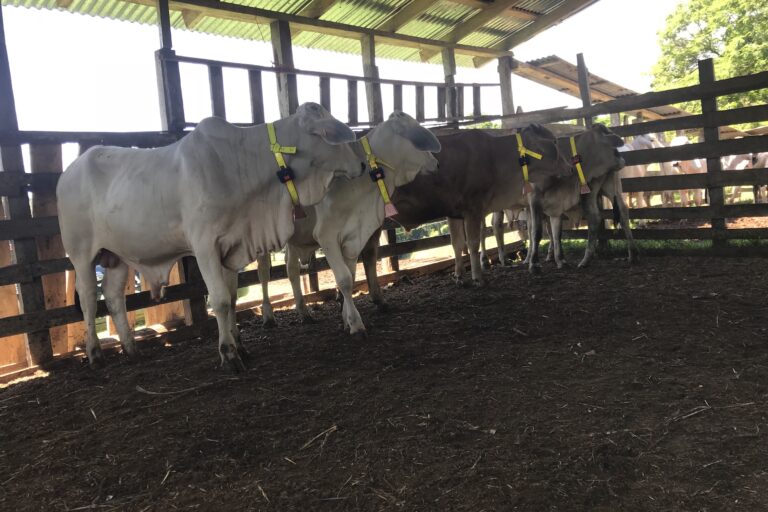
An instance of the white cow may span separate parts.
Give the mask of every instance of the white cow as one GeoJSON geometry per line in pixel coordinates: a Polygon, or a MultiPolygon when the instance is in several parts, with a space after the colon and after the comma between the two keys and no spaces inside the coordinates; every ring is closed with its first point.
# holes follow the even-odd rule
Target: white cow
{"type": "MultiPolygon", "coordinates": [[[[129,265],[137,268],[151,285],[153,297],[159,297],[174,263],[183,256],[195,256],[208,289],[209,300],[218,324],[220,357],[236,370],[244,369],[243,358],[248,355],[240,344],[235,317],[237,270],[269,251],[280,249],[294,232],[292,199],[286,185],[277,178],[278,167],[266,124],[241,129],[219,118],[207,118],[182,140],[165,147],[150,149],[94,147],[75,160],[59,180],[57,194],[62,240],[76,272],[76,286],[87,327],[86,351],[92,368],[103,365],[103,358],[95,328],[96,300],[95,262],[106,268],[103,289],[108,309],[115,321],[124,351],[133,356],[136,352],[132,329],[128,323],[123,292],[129,265]]],[[[355,139],[352,131],[316,103],[301,104],[296,114],[274,123],[276,138],[295,177],[294,182],[300,204],[309,206],[321,200],[335,175],[354,179],[364,172],[361,160],[346,143],[355,139]]]]}
{"type": "MultiPolygon", "coordinates": [[[[286,268],[292,287],[297,311],[306,322],[312,319],[304,302],[299,277],[299,260],[308,261],[317,248],[321,247],[332,270],[338,287],[343,297],[342,315],[345,327],[353,334],[365,333],[365,327],[352,299],[352,290],[358,256],[373,233],[379,230],[385,218],[385,205],[378,186],[367,175],[353,180],[334,180],[324,200],[307,210],[308,218],[296,222],[296,230],[286,246],[286,268]]],[[[437,168],[437,161],[430,152],[440,152],[441,146],[436,137],[407,114],[396,111],[383,123],[372,129],[367,135],[370,147],[384,173],[384,179],[389,195],[396,188],[412,181],[420,171],[434,172],[437,168]]],[[[259,277],[262,284],[263,300],[262,312],[265,326],[275,322],[268,294],[269,268],[269,256],[259,258],[259,277]]],[[[361,158],[366,158],[362,143],[355,143],[355,150],[361,158]]],[[[374,294],[378,287],[372,289],[372,299],[380,299],[374,294]]]]}
{"type": "MultiPolygon", "coordinates": [[[[632,141],[619,148],[620,152],[661,148],[666,147],[654,134],[645,134],[634,137],[632,141]]],[[[625,166],[620,172],[620,178],[631,178],[644,177],[648,175],[648,164],[640,164],[625,166]]],[[[632,199],[634,196],[635,208],[646,207],[650,207],[652,192],[631,192],[627,194],[627,205],[632,208],[632,199]]],[[[661,175],[666,176],[677,174],[675,168],[668,162],[661,162],[660,167],[661,175]]],[[[661,193],[663,206],[672,206],[674,203],[674,196],[672,192],[665,191],[661,193]]]]}
{"type": "MultiPolygon", "coordinates": [[[[752,168],[753,154],[739,154],[737,155],[731,155],[721,158],[722,170],[743,170],[752,168]]],[[[740,200],[742,190],[740,186],[732,186],[726,202],[733,204],[739,200],[740,200]]]]}
{"type": "MultiPolygon", "coordinates": [[[[757,169],[761,169],[768,168],[768,152],[764,152],[760,153],[756,153],[752,155],[752,168],[757,169]]],[[[761,203],[768,202],[768,189],[763,185],[753,185],[754,199],[755,203],[761,203]]]]}
{"type": "MultiPolygon", "coordinates": [[[[695,160],[676,161],[672,162],[673,167],[677,168],[683,174],[692,174],[706,172],[702,159],[693,159],[695,160]]],[[[669,147],[675,147],[690,144],[689,139],[683,135],[674,137],[670,143],[669,147]]],[[[703,202],[703,193],[702,189],[695,189],[693,192],[693,201],[696,206],[701,206],[703,202]]],[[[690,201],[689,190],[680,190],[681,204],[683,207],[691,205],[690,201]]]]}

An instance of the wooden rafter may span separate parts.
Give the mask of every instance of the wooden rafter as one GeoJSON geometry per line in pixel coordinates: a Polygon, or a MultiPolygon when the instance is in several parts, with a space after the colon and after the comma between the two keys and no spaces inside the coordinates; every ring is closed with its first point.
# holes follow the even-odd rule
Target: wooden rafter
{"type": "Polygon", "coordinates": [[[185,25],[188,29],[193,29],[197,27],[204,16],[202,12],[185,9],[182,9],[181,13],[183,21],[185,25]]]}
{"type": "MultiPolygon", "coordinates": [[[[536,20],[540,13],[514,6],[512,6],[499,13],[499,16],[504,17],[527,21],[536,20]]],[[[488,6],[488,3],[481,0],[451,0],[452,2],[477,8],[484,8],[488,6]]]]}
{"type": "Polygon", "coordinates": [[[310,0],[307,4],[298,11],[297,15],[316,19],[321,17],[325,13],[338,1],[336,0],[310,0]]]}
{"type": "MultiPolygon", "coordinates": [[[[312,18],[231,3],[212,0],[169,0],[170,9],[178,11],[188,10],[200,12],[204,15],[224,19],[265,24],[276,20],[289,22],[293,31],[300,30],[360,40],[361,36],[373,36],[377,43],[423,50],[434,50],[439,51],[443,48],[453,48],[457,54],[486,57],[490,59],[508,54],[508,52],[474,46],[435,40],[413,36],[312,18]]],[[[127,0],[132,3],[155,7],[157,0],[127,0]]]]}
{"type": "Polygon", "coordinates": [[[440,0],[414,0],[394,13],[394,15],[375,28],[389,32],[395,32],[400,28],[415,18],[440,0]]]}

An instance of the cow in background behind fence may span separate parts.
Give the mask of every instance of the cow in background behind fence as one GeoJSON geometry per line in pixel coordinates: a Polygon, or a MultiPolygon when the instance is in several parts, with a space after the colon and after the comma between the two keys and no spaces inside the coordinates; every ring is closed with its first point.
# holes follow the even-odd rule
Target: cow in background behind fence
{"type": "Polygon", "coordinates": [[[75,160],[58,181],[57,194],[62,241],[76,271],[76,286],[87,327],[86,350],[92,368],[104,363],[95,326],[96,304],[95,263],[106,267],[103,290],[109,312],[115,321],[124,351],[133,356],[136,352],[133,331],[127,320],[124,291],[129,265],[139,270],[150,284],[153,297],[160,298],[171,267],[182,256],[195,256],[209,293],[209,300],[218,324],[220,357],[236,371],[244,369],[247,353],[240,342],[235,317],[238,270],[261,255],[283,247],[294,231],[294,218],[302,206],[320,202],[334,177],[357,178],[365,170],[360,157],[345,143],[355,140],[354,133],[319,104],[305,103],[293,115],[269,125],[239,128],[219,118],[204,118],[193,131],[174,144],[156,149],[137,149],[96,146],[75,160]]]}
{"type": "MultiPolygon", "coordinates": [[[[693,174],[707,172],[704,163],[701,159],[692,159],[694,160],[674,161],[672,163],[673,167],[677,168],[681,174],[693,174]]],[[[690,144],[689,139],[683,135],[674,137],[670,143],[669,147],[678,147],[684,145],[690,144]]],[[[703,189],[693,189],[693,203],[696,206],[702,206],[703,200],[703,189]]],[[[690,206],[691,202],[688,189],[680,190],[681,205],[684,207],[690,206]]]]}
{"type": "MultiPolygon", "coordinates": [[[[666,147],[657,135],[651,134],[645,134],[634,137],[632,141],[618,149],[621,152],[662,148],[666,147]]],[[[626,202],[629,207],[633,207],[638,208],[651,206],[652,192],[630,192],[625,194],[627,198],[626,202]],[[635,202],[634,207],[632,203],[633,196],[635,202]]],[[[638,165],[625,166],[620,173],[620,178],[636,178],[649,176],[649,172],[648,168],[650,164],[636,164],[638,165]]],[[[677,172],[670,162],[662,162],[659,164],[661,176],[667,176],[677,174],[677,172]]],[[[666,207],[674,205],[674,194],[670,191],[663,191],[661,194],[662,205],[666,207]]]]}

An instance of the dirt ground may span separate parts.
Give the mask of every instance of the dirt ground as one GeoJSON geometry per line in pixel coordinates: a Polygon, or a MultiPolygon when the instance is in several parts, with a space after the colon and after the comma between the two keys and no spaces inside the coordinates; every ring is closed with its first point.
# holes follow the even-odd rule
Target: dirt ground
{"type": "Polygon", "coordinates": [[[219,367],[215,340],[199,340],[168,347],[146,346],[138,364],[113,353],[105,370],[95,372],[76,359],[47,376],[0,389],[0,511],[110,510],[143,511],[196,510],[289,510],[751,511],[768,510],[768,314],[767,259],[649,258],[633,268],[621,261],[599,260],[588,270],[546,268],[543,276],[531,277],[521,268],[493,268],[486,288],[458,288],[445,273],[400,283],[385,292],[393,311],[380,314],[363,296],[356,299],[370,333],[366,340],[344,335],[337,303],[326,303],[315,309],[316,325],[302,325],[293,311],[278,311],[279,328],[264,331],[256,322],[243,326],[244,341],[253,358],[250,371],[236,376],[219,367]]]}

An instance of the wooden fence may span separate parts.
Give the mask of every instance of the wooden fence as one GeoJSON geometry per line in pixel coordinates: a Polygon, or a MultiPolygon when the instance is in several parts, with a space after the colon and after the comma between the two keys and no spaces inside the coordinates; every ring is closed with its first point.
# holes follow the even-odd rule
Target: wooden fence
{"type": "MultiPolygon", "coordinates": [[[[0,374],[47,363],[56,354],[70,353],[83,337],[82,316],[73,304],[73,269],[61,246],[55,201],[55,184],[63,169],[61,144],[78,143],[81,152],[95,144],[148,147],[170,144],[184,134],[180,131],[127,133],[38,132],[20,131],[6,122],[0,136],[4,172],[0,172],[0,195],[5,206],[0,226],[0,352],[6,363],[0,374]],[[25,172],[22,147],[29,146],[31,172],[25,172]]],[[[553,123],[583,118],[588,125],[593,116],[626,112],[687,101],[701,101],[703,114],[613,127],[622,136],[680,130],[703,129],[703,142],[677,147],[624,153],[627,164],[634,164],[705,158],[708,164],[706,174],[650,177],[623,180],[624,191],[656,191],[703,188],[709,191],[709,205],[695,208],[643,208],[630,210],[631,219],[708,219],[712,227],[691,229],[635,230],[637,238],[690,239],[711,239],[717,247],[734,238],[763,238],[768,229],[728,229],[725,218],[768,216],[768,204],[724,205],[723,186],[768,184],[768,170],[722,171],[719,159],[725,155],[768,151],[768,136],[759,136],[733,140],[719,140],[718,126],[768,120],[768,106],[763,105],[723,111],[716,109],[716,97],[759,89],[768,83],[768,72],[714,81],[711,61],[702,61],[700,68],[701,84],[684,88],[629,97],[576,109],[553,109],[511,116],[481,116],[478,88],[497,84],[454,84],[453,93],[437,96],[445,108],[466,87],[473,87],[474,115],[466,119],[457,106],[447,108],[451,114],[434,120],[457,126],[503,117],[507,126],[521,127],[531,122],[553,123]]],[[[225,114],[221,68],[228,66],[246,68],[250,76],[253,120],[263,122],[263,101],[260,86],[262,72],[317,75],[323,101],[329,104],[329,79],[342,79],[350,82],[349,121],[355,125],[357,101],[352,98],[357,82],[393,84],[394,106],[402,106],[402,86],[446,88],[445,84],[419,83],[263,67],[170,56],[163,66],[187,62],[208,66],[214,113],[225,114]]],[[[168,287],[161,306],[175,303],[171,325],[180,326],[166,335],[173,339],[193,338],[214,327],[204,303],[206,290],[192,257],[180,262],[176,283],[168,287]]],[[[449,245],[446,235],[397,244],[393,226],[388,225],[388,244],[383,247],[380,256],[392,258],[396,269],[398,255],[449,245]]],[[[127,293],[128,311],[155,307],[147,292],[127,293]]],[[[240,272],[240,288],[258,283],[257,271],[240,272]]],[[[424,121],[422,95],[417,94],[415,109],[424,121]]],[[[322,258],[317,260],[309,275],[328,267],[322,258]]],[[[273,279],[286,277],[283,265],[272,270],[273,279]]],[[[571,237],[585,237],[583,229],[566,233],[571,237]]],[[[168,310],[154,318],[169,321],[168,310]]],[[[103,301],[99,303],[99,316],[107,313],[103,301]]],[[[604,237],[617,237],[617,233],[609,232],[604,237]]],[[[311,290],[318,290],[316,278],[311,290]]]]}

